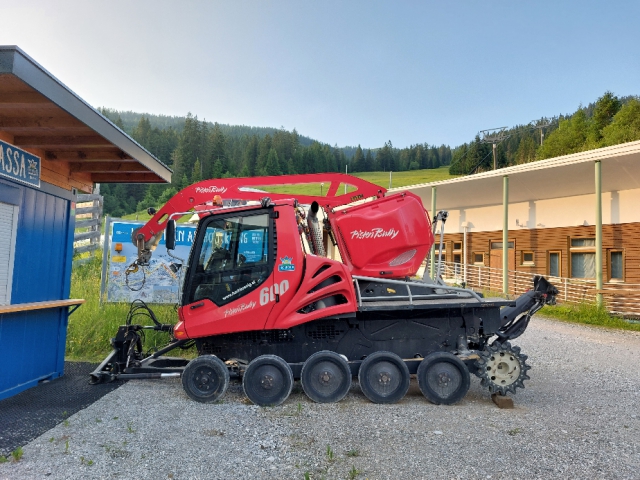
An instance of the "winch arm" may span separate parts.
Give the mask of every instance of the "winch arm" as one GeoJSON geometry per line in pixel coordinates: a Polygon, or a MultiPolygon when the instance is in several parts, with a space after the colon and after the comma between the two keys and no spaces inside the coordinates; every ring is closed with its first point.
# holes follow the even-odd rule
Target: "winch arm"
{"type": "Polygon", "coordinates": [[[504,341],[514,339],[520,336],[525,331],[532,316],[543,307],[546,305],[554,305],[558,290],[542,276],[536,276],[534,279],[534,289],[526,292],[516,299],[516,305],[512,307],[503,307],[500,312],[501,316],[501,326],[499,330],[496,334],[500,341],[504,341]]]}
{"type": "Polygon", "coordinates": [[[260,200],[267,197],[273,200],[279,200],[295,198],[301,203],[311,203],[315,201],[322,206],[329,209],[348,204],[361,199],[384,196],[386,189],[362,179],[341,173],[323,173],[319,174],[310,174],[218,179],[209,179],[190,185],[176,194],[139,229],[134,232],[131,240],[138,248],[138,263],[142,265],[149,263],[151,248],[162,234],[171,215],[181,212],[189,212],[197,206],[213,200],[216,195],[235,200],[260,200]],[[275,193],[260,191],[259,186],[274,186],[312,184],[328,184],[325,196],[302,195],[285,193],[275,193]],[[339,188],[345,185],[355,187],[355,191],[338,195],[339,188]]]}

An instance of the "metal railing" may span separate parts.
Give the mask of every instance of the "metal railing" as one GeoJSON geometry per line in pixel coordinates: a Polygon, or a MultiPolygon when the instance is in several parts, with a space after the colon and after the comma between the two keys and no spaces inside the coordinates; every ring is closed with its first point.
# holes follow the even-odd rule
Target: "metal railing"
{"type": "Polygon", "coordinates": [[[388,279],[373,277],[358,276],[354,275],[353,278],[359,306],[363,306],[363,302],[390,301],[407,301],[412,306],[416,300],[425,300],[449,298],[472,298],[481,302],[481,297],[475,292],[452,285],[446,286],[426,283],[418,281],[411,281],[388,279]],[[363,296],[362,294],[360,282],[388,285],[406,289],[406,295],[399,294],[391,296],[387,295],[383,296],[363,296]],[[431,290],[433,293],[422,294],[412,292],[411,287],[413,287],[417,290],[431,290]]]}
{"type": "MultiPolygon", "coordinates": [[[[552,283],[559,291],[557,298],[558,303],[575,304],[586,302],[595,302],[597,293],[602,293],[606,308],[612,313],[635,316],[640,316],[640,284],[618,283],[605,283],[601,291],[597,291],[595,280],[559,277],[545,275],[548,281],[552,283]]],[[[494,292],[502,292],[502,269],[479,265],[466,265],[466,286],[473,289],[494,292]]],[[[533,278],[538,274],[513,270],[508,270],[509,296],[516,297],[533,288],[533,278]]],[[[463,265],[451,262],[443,262],[441,269],[442,277],[447,284],[456,285],[462,285],[465,279],[463,265]]]]}

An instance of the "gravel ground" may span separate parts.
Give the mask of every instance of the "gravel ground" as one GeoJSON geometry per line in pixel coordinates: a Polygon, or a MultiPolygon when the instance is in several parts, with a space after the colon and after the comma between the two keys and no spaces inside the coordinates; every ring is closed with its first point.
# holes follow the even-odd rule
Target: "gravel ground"
{"type": "Polygon", "coordinates": [[[290,398],[280,407],[262,408],[246,403],[240,382],[233,382],[220,404],[204,405],[189,400],[177,379],[154,381],[131,381],[25,446],[21,461],[0,464],[0,479],[44,478],[229,479],[304,479],[307,472],[310,479],[521,478],[640,478],[640,334],[605,330],[557,322],[537,317],[517,343],[529,357],[531,381],[514,397],[515,410],[499,410],[474,376],[469,394],[456,406],[435,406],[424,400],[414,378],[408,395],[396,405],[376,405],[369,402],[355,384],[346,398],[338,404],[316,404],[305,397],[297,383],[290,398]]]}

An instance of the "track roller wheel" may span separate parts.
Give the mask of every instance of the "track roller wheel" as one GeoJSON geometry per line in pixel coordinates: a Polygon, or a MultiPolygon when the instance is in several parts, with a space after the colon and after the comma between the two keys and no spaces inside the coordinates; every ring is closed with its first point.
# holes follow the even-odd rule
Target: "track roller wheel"
{"type": "Polygon", "coordinates": [[[435,352],[430,354],[420,362],[417,372],[418,385],[424,396],[431,402],[437,405],[443,404],[448,405],[454,404],[461,400],[466,394],[470,385],[470,375],[466,366],[459,358],[452,354],[447,352],[435,352]]]}
{"type": "Polygon", "coordinates": [[[191,360],[187,365],[182,375],[182,383],[185,391],[189,397],[198,402],[207,403],[215,402],[225,393],[229,384],[230,375],[227,367],[222,360],[213,355],[204,355],[191,360]]]}
{"type": "Polygon", "coordinates": [[[344,398],[350,389],[352,376],[350,368],[347,362],[343,357],[336,353],[331,351],[320,351],[309,357],[304,364],[301,373],[301,381],[303,389],[307,396],[317,403],[328,403],[337,402],[344,398]]]}
{"type": "Polygon", "coordinates": [[[367,356],[362,363],[358,373],[358,378],[362,392],[371,402],[384,404],[394,403],[402,399],[408,390],[410,382],[410,374],[407,366],[399,356],[393,353],[384,351],[380,351],[367,356]]]}
{"type": "Polygon", "coordinates": [[[243,388],[246,395],[254,404],[261,406],[277,406],[284,402],[288,397],[292,389],[293,383],[293,375],[290,366],[280,357],[273,355],[262,355],[250,362],[244,373],[243,380],[243,388]]]}

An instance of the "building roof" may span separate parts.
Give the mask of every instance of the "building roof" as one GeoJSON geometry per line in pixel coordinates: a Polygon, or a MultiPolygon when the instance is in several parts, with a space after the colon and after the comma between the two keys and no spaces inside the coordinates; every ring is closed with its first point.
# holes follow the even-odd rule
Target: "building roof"
{"type": "Polygon", "coordinates": [[[125,183],[162,183],[170,181],[172,171],[154,156],[71,90],[16,46],[0,46],[0,131],[13,136],[13,144],[25,150],[44,153],[43,161],[54,170],[58,166],[67,171],[70,180],[75,176],[81,184],[106,182],[125,183]]]}
{"type": "Polygon", "coordinates": [[[594,162],[600,159],[602,168],[602,192],[611,192],[640,188],[640,141],[627,143],[529,163],[447,180],[392,189],[391,191],[409,190],[419,195],[426,206],[431,205],[431,189],[436,186],[436,204],[438,210],[469,208],[502,204],[503,176],[509,176],[509,203],[515,203],[554,198],[593,194],[595,190],[595,175],[594,162]]]}

